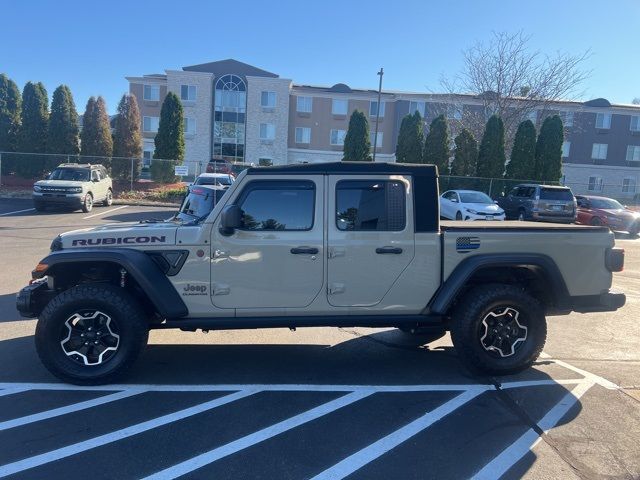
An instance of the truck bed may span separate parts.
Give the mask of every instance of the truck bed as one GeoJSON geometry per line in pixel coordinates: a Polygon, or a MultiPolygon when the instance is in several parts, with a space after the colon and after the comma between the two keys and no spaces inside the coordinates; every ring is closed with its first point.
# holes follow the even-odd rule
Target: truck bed
{"type": "Polygon", "coordinates": [[[440,225],[442,231],[452,231],[473,230],[477,231],[498,230],[503,230],[516,231],[520,230],[531,231],[578,231],[582,230],[601,231],[609,231],[607,227],[601,226],[582,225],[540,222],[522,221],[467,221],[441,220],[440,225]]]}

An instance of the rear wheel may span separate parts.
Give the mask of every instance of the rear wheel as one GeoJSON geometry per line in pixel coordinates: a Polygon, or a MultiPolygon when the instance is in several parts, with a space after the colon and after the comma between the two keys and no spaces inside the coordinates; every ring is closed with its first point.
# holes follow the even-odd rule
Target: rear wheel
{"type": "Polygon", "coordinates": [[[84,213],[88,213],[92,210],[93,206],[93,197],[91,193],[88,193],[85,197],[85,199],[82,206],[82,210],[84,213]]]}
{"type": "Polygon", "coordinates": [[[590,222],[591,225],[596,226],[602,226],[603,224],[602,220],[598,217],[593,217],[590,222]]]}
{"type": "Polygon", "coordinates": [[[93,385],[109,383],[123,375],[133,363],[147,342],[148,336],[148,327],[144,313],[132,297],[121,288],[105,284],[76,286],[60,294],[49,303],[41,314],[37,324],[35,338],[37,352],[45,367],[54,375],[66,382],[82,385],[93,385]]]}
{"type": "Polygon", "coordinates": [[[504,375],[518,372],[530,367],[540,354],[544,346],[546,338],[546,322],[543,311],[538,301],[515,286],[500,284],[490,284],[477,287],[467,293],[453,314],[451,333],[453,343],[463,364],[472,371],[478,371],[493,375],[504,375]]]}

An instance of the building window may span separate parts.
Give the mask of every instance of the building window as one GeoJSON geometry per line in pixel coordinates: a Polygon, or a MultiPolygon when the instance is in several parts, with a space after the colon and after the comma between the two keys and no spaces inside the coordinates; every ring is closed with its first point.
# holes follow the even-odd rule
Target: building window
{"type": "Polygon", "coordinates": [[[632,145],[627,146],[626,160],[629,162],[640,162],[640,146],[632,145]]]}
{"type": "MultiPolygon", "coordinates": [[[[378,110],[378,102],[376,101],[371,101],[370,104],[370,116],[375,117],[376,117],[378,110]]],[[[379,117],[384,117],[385,111],[385,102],[380,102],[380,108],[379,117]]]]}
{"type": "Polygon", "coordinates": [[[228,74],[220,77],[216,82],[214,96],[213,152],[214,157],[242,163],[244,159],[245,135],[246,100],[246,86],[243,80],[235,75],[228,74]]]}
{"type": "Polygon", "coordinates": [[[195,101],[196,99],[196,93],[197,87],[194,85],[181,85],[181,100],[184,101],[195,101]]]}
{"type": "Polygon", "coordinates": [[[310,143],[311,135],[311,128],[307,127],[296,127],[295,130],[295,142],[297,143],[304,144],[308,144],[310,143]]]}
{"type": "Polygon", "coordinates": [[[625,193],[635,193],[636,189],[636,178],[632,177],[626,177],[623,179],[622,188],[622,192],[625,193]]]}
{"type": "Polygon", "coordinates": [[[196,119],[191,117],[185,117],[184,129],[184,133],[190,135],[195,135],[196,133],[196,119]]]}
{"type": "Polygon", "coordinates": [[[596,116],[596,128],[601,129],[610,129],[611,123],[611,114],[605,113],[598,113],[596,116]]]}
{"type": "Polygon", "coordinates": [[[160,85],[144,85],[143,90],[143,99],[150,101],[159,101],[160,91],[160,85]]]}
{"type": "Polygon", "coordinates": [[[590,178],[589,176],[588,190],[591,191],[595,191],[599,192],[602,191],[603,185],[603,180],[601,177],[597,176],[591,176],[590,178]]]}
{"type": "Polygon", "coordinates": [[[592,149],[592,159],[605,160],[607,157],[608,144],[602,144],[594,143],[592,149]]]}
{"type": "Polygon", "coordinates": [[[312,97],[304,96],[298,96],[297,99],[297,112],[306,113],[311,113],[312,111],[312,107],[313,99],[312,97]]]}
{"type": "MultiPolygon", "coordinates": [[[[377,136],[376,148],[378,148],[382,147],[383,136],[383,132],[379,132],[378,131],[377,136]]],[[[373,148],[375,137],[375,132],[371,132],[370,135],[370,141],[372,148],[373,148]]]]}
{"type": "Polygon", "coordinates": [[[570,111],[562,111],[564,112],[560,112],[560,114],[563,124],[564,127],[571,127],[573,126],[574,118],[574,112],[570,111]]]}
{"type": "Polygon", "coordinates": [[[261,106],[264,108],[275,108],[276,102],[276,92],[270,91],[262,91],[261,94],[261,106]]]}
{"type": "Polygon", "coordinates": [[[399,181],[344,180],[337,183],[336,188],[336,225],[339,230],[348,231],[401,231],[405,229],[406,223],[406,199],[404,184],[399,181]]]}
{"type": "Polygon", "coordinates": [[[413,115],[416,111],[419,112],[422,117],[425,117],[425,102],[417,101],[411,101],[409,104],[409,115],[413,115]]]}
{"type": "Polygon", "coordinates": [[[447,105],[446,109],[447,113],[446,115],[448,119],[455,120],[459,121],[462,120],[463,114],[463,107],[460,105],[453,104],[455,105],[447,105]]]}
{"type": "Polygon", "coordinates": [[[640,116],[631,116],[630,119],[630,130],[635,132],[640,131],[640,116]]]}
{"type": "Polygon", "coordinates": [[[332,114],[335,115],[346,115],[348,111],[348,100],[344,99],[332,99],[332,114]]]}
{"type": "Polygon", "coordinates": [[[151,163],[153,156],[155,148],[154,144],[145,142],[143,149],[143,165],[148,167],[151,163]]]}
{"type": "Polygon", "coordinates": [[[158,131],[159,123],[159,117],[155,117],[145,116],[143,118],[143,132],[146,132],[155,133],[158,131]]]}
{"type": "Polygon", "coordinates": [[[333,145],[340,145],[340,146],[344,145],[344,139],[346,135],[346,130],[332,129],[330,132],[330,144],[333,145]]]}
{"type": "Polygon", "coordinates": [[[263,140],[267,141],[271,141],[275,139],[275,125],[268,123],[261,123],[260,126],[260,139],[263,140]]]}
{"type": "Polygon", "coordinates": [[[571,141],[564,141],[562,145],[562,157],[564,158],[568,158],[570,154],[571,141]]]}
{"type": "Polygon", "coordinates": [[[242,193],[239,205],[243,214],[243,224],[241,229],[256,231],[300,231],[312,229],[314,221],[315,195],[315,184],[310,181],[282,181],[258,180],[250,183],[242,193]]]}

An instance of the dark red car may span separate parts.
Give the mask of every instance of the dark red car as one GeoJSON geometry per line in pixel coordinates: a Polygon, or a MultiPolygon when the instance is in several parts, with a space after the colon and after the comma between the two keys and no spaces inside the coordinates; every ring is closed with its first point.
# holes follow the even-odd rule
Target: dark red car
{"type": "Polygon", "coordinates": [[[206,173],[217,173],[230,174],[235,176],[231,163],[221,158],[212,158],[208,163],[206,169],[206,173]]]}
{"type": "Polygon", "coordinates": [[[577,207],[577,218],[576,222],[579,224],[608,226],[612,231],[624,231],[628,232],[632,235],[637,235],[640,230],[640,212],[632,211],[621,204],[616,200],[604,197],[576,195],[577,207]]]}

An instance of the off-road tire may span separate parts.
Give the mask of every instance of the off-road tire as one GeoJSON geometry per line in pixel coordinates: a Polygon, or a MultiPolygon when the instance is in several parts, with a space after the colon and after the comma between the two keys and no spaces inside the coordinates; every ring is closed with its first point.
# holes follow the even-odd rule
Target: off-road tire
{"type": "Polygon", "coordinates": [[[542,352],[546,339],[547,327],[543,309],[538,301],[515,286],[500,284],[488,284],[471,289],[459,302],[452,315],[451,332],[452,341],[463,364],[472,372],[479,372],[491,375],[503,375],[516,373],[529,368],[542,352]],[[480,340],[483,319],[491,312],[502,307],[513,307],[523,316],[522,320],[527,326],[527,337],[515,351],[513,355],[506,357],[499,357],[487,351],[483,346],[480,340]]]}
{"type": "Polygon", "coordinates": [[[93,195],[89,192],[85,197],[85,199],[82,205],[82,210],[84,213],[88,213],[92,210],[93,206],[93,195]]]}
{"type": "Polygon", "coordinates": [[[148,339],[148,326],[144,312],[133,298],[121,288],[106,284],[78,285],[58,295],[49,302],[40,316],[36,328],[35,338],[36,350],[44,366],[55,376],[66,382],[79,385],[97,385],[110,383],[122,376],[129,369],[145,346],[148,339]],[[99,310],[107,314],[116,322],[120,338],[117,350],[109,360],[99,365],[81,365],[66,354],[61,346],[60,335],[68,318],[78,311],[92,309],[99,310]]]}
{"type": "Polygon", "coordinates": [[[107,193],[104,202],[103,200],[103,205],[109,207],[107,206],[111,206],[113,203],[113,192],[110,188],[107,193]]]}

